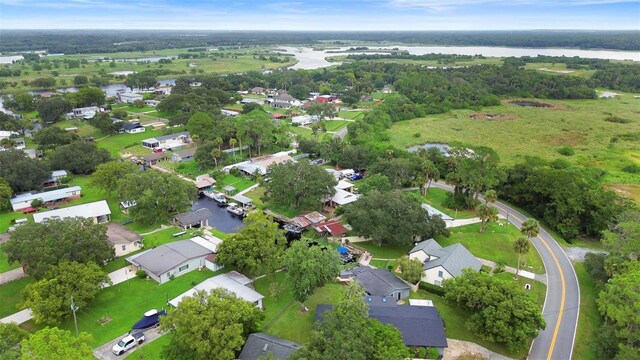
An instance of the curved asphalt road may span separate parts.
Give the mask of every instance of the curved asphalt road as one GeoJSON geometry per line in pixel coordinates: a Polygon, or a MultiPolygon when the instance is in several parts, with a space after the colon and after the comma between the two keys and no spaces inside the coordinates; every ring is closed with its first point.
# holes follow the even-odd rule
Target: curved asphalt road
{"type": "MultiPolygon", "coordinates": [[[[530,239],[543,260],[547,276],[547,291],[543,311],[547,326],[532,343],[528,358],[532,360],[571,360],[575,338],[579,314],[580,292],[576,274],[572,265],[564,251],[551,235],[541,228],[539,236],[530,239]]],[[[507,217],[510,222],[519,228],[527,217],[516,210],[500,202],[496,202],[495,205],[503,216],[507,217]]],[[[443,183],[435,183],[431,186],[451,191],[452,187],[443,183]]]]}

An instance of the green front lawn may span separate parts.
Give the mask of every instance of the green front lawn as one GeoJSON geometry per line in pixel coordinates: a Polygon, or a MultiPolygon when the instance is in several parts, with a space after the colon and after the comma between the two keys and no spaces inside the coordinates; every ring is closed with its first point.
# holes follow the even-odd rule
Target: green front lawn
{"type": "Polygon", "coordinates": [[[341,120],[325,120],[325,127],[327,131],[337,131],[345,127],[352,122],[341,120]]]}
{"type": "Polygon", "coordinates": [[[545,302],[546,290],[546,285],[540,282],[520,276],[517,280],[514,279],[514,274],[506,272],[494,275],[497,278],[505,281],[517,281],[519,286],[524,289],[525,284],[529,284],[532,288],[528,292],[535,302],[539,304],[541,311],[545,302]]]}
{"type": "MultiPolygon", "coordinates": [[[[508,266],[517,267],[517,255],[513,249],[513,243],[520,235],[519,230],[511,224],[503,226],[493,223],[489,225],[484,233],[479,233],[480,223],[452,228],[450,228],[451,235],[447,238],[438,235],[436,239],[441,246],[445,247],[456,243],[460,243],[466,247],[474,256],[496,262],[502,262],[508,266]]],[[[523,259],[523,264],[522,269],[528,271],[536,273],[544,273],[544,268],[541,257],[532,245],[530,251],[523,259]]]]}
{"type": "MultiPolygon", "coordinates": [[[[107,149],[114,157],[119,157],[120,152],[126,152],[125,149],[137,145],[141,145],[142,141],[146,139],[164,135],[164,132],[160,130],[154,130],[151,128],[147,128],[145,132],[132,134],[114,134],[107,137],[95,140],[98,147],[107,149]]],[[[150,149],[148,153],[151,153],[150,149]]]]}
{"type": "Polygon", "coordinates": [[[432,187],[430,188],[426,197],[422,197],[419,190],[408,192],[409,195],[415,198],[422,203],[426,203],[430,205],[455,219],[467,219],[476,217],[475,211],[471,209],[451,209],[444,206],[443,203],[447,198],[447,195],[451,192],[441,189],[432,187]]]}
{"type": "Polygon", "coordinates": [[[236,193],[244,190],[256,184],[256,183],[248,179],[243,177],[239,177],[229,174],[228,174],[222,178],[217,179],[216,188],[221,190],[225,186],[231,185],[236,189],[236,193]]]}
{"type": "Polygon", "coordinates": [[[596,301],[598,295],[595,281],[587,271],[583,263],[575,263],[574,266],[578,279],[580,287],[580,307],[579,324],[576,336],[573,359],[592,360],[596,360],[596,345],[597,331],[602,322],[597,306],[596,301]]]}
{"type": "Polygon", "coordinates": [[[353,243],[354,246],[363,248],[369,252],[372,253],[374,258],[381,259],[396,259],[408,254],[408,253],[414,245],[387,245],[377,246],[372,242],[369,241],[365,242],[361,242],[353,243]]]}
{"type": "Polygon", "coordinates": [[[31,277],[26,277],[4,284],[0,285],[0,318],[2,318],[15,313],[21,310],[18,305],[21,300],[21,291],[29,284],[36,281],[31,277]]]}
{"type": "Polygon", "coordinates": [[[164,359],[162,354],[164,346],[168,346],[171,340],[171,334],[165,334],[153,341],[153,342],[144,344],[140,347],[130,353],[126,358],[137,360],[160,360],[164,359]]]}

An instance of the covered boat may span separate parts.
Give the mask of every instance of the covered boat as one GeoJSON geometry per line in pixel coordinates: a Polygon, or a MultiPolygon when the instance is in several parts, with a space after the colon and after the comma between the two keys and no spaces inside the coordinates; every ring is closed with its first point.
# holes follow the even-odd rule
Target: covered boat
{"type": "Polygon", "coordinates": [[[160,316],[166,316],[167,314],[166,310],[157,311],[156,309],[153,309],[145,312],[144,317],[137,322],[132,326],[132,330],[144,330],[159,325],[160,320],[160,316]]]}

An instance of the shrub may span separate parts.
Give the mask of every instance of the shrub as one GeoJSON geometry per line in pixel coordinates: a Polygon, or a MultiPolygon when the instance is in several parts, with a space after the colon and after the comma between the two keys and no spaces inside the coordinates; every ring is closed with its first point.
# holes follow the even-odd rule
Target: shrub
{"type": "Polygon", "coordinates": [[[634,164],[629,164],[631,165],[627,165],[622,168],[622,171],[633,174],[637,174],[640,173],[640,165],[634,164]]]}
{"type": "Polygon", "coordinates": [[[140,270],[136,271],[136,276],[141,279],[145,279],[147,277],[147,273],[143,270],[140,270]]]}
{"type": "Polygon", "coordinates": [[[505,270],[505,264],[502,262],[496,262],[496,265],[493,271],[494,275],[495,274],[503,273],[505,270]]]}
{"type": "Polygon", "coordinates": [[[613,123],[626,124],[631,122],[630,120],[626,119],[616,116],[609,116],[604,119],[605,121],[613,123]]]}
{"type": "Polygon", "coordinates": [[[419,138],[421,137],[421,133],[414,133],[413,136],[415,138],[419,138]]]}
{"type": "Polygon", "coordinates": [[[444,296],[445,292],[443,287],[438,286],[434,285],[424,282],[420,282],[419,284],[419,288],[435,295],[444,296]]]}
{"type": "Polygon", "coordinates": [[[573,148],[565,146],[558,149],[558,153],[565,156],[571,156],[575,155],[575,150],[574,152],[573,148]]]}
{"type": "Polygon", "coordinates": [[[43,205],[43,201],[40,199],[35,199],[30,203],[31,207],[36,208],[38,208],[42,206],[43,205]]]}
{"type": "Polygon", "coordinates": [[[440,355],[437,349],[432,347],[430,347],[426,349],[426,357],[429,359],[439,359],[440,355]]]}

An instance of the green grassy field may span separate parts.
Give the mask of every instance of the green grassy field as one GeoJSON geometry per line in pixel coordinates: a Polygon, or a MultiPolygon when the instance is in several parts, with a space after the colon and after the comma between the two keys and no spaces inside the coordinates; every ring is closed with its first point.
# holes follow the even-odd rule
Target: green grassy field
{"type": "Polygon", "coordinates": [[[10,315],[17,312],[21,310],[18,306],[21,300],[21,290],[29,284],[36,281],[31,277],[26,277],[24,278],[0,285],[0,318],[10,315]]]}
{"type": "Polygon", "coordinates": [[[236,193],[242,191],[256,184],[256,183],[248,179],[243,177],[239,177],[229,174],[217,180],[216,187],[221,190],[224,186],[232,186],[236,189],[236,193]]]}
{"type": "MultiPolygon", "coordinates": [[[[548,160],[563,159],[575,164],[607,170],[604,182],[610,184],[640,184],[640,174],[633,174],[622,171],[623,167],[632,164],[640,164],[640,142],[620,140],[612,141],[612,137],[624,134],[638,133],[640,129],[640,117],[638,113],[640,101],[631,94],[626,94],[616,99],[544,101],[554,106],[550,108],[519,107],[505,101],[503,105],[484,108],[480,111],[462,110],[395,123],[390,130],[393,145],[403,147],[432,142],[441,142],[448,143],[459,142],[467,145],[488,146],[496,150],[500,156],[503,164],[508,165],[522,161],[526,155],[541,157],[548,160]],[[474,119],[470,116],[477,113],[499,115],[501,120],[474,119]],[[564,146],[570,146],[575,152],[575,156],[563,156],[558,153],[558,149],[564,146]],[[628,123],[613,123],[604,120],[610,116],[615,116],[628,120],[628,123]]],[[[636,196],[640,188],[626,189],[636,196]]]]}
{"type": "Polygon", "coordinates": [[[602,319],[599,314],[596,303],[597,295],[594,280],[586,270],[583,263],[575,263],[574,266],[578,279],[580,287],[580,314],[579,318],[573,358],[584,360],[596,360],[596,339],[598,335],[596,331],[602,323],[602,319]]]}
{"type": "MultiPolygon", "coordinates": [[[[96,143],[99,147],[107,149],[113,156],[118,157],[121,152],[126,153],[128,148],[136,146],[141,146],[142,140],[164,135],[163,131],[147,128],[145,132],[132,134],[126,134],[128,133],[111,135],[105,138],[97,139],[96,143]]],[[[149,149],[146,153],[150,153],[149,149]]]]}
{"type": "Polygon", "coordinates": [[[386,245],[378,246],[373,243],[368,241],[369,242],[361,242],[353,243],[354,246],[362,248],[373,254],[373,257],[379,259],[396,259],[405,255],[407,255],[408,251],[414,246],[412,245],[386,245]]]}
{"type": "Polygon", "coordinates": [[[19,267],[21,265],[17,262],[13,262],[11,264],[8,260],[8,256],[7,255],[4,251],[3,246],[4,245],[0,244],[0,273],[6,272],[15,269],[19,267]]]}
{"type": "Polygon", "coordinates": [[[325,120],[325,124],[327,132],[328,131],[337,131],[345,127],[350,123],[349,121],[339,120],[325,120]]]}
{"type": "MultiPolygon", "coordinates": [[[[450,237],[437,236],[436,239],[441,246],[445,247],[456,243],[460,243],[466,247],[474,256],[496,262],[503,262],[506,266],[517,267],[517,256],[512,247],[513,242],[520,236],[520,231],[511,224],[500,226],[495,223],[491,223],[484,233],[479,233],[480,224],[473,224],[449,229],[451,233],[450,237]]],[[[524,256],[522,269],[536,273],[544,273],[544,268],[541,257],[532,245],[531,249],[525,258],[524,256]]]]}
{"type": "Polygon", "coordinates": [[[475,211],[472,209],[461,209],[457,210],[448,208],[443,205],[443,202],[447,199],[448,191],[442,189],[436,188],[430,188],[428,193],[426,197],[422,197],[419,190],[408,192],[407,193],[412,196],[416,198],[418,201],[426,203],[430,205],[455,219],[467,219],[476,217],[475,211]]]}

